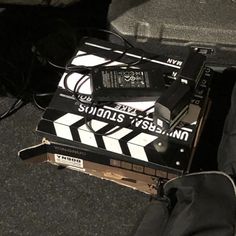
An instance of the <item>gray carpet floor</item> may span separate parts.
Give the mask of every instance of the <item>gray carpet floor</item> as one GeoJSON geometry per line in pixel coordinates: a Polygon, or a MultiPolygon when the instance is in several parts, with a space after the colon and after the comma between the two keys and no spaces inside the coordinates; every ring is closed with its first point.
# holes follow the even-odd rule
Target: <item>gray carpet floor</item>
{"type": "MultiPolygon", "coordinates": [[[[0,231],[0,235],[94,235],[132,235],[133,230],[139,221],[149,200],[148,196],[137,191],[132,190],[122,186],[81,173],[67,169],[59,170],[54,166],[45,163],[35,165],[27,164],[18,158],[17,152],[21,149],[40,142],[40,138],[33,132],[42,113],[30,104],[28,104],[12,116],[0,122],[0,231]]],[[[2,99],[1,106],[11,102],[10,99],[2,99]]]]}
{"type": "MultiPolygon", "coordinates": [[[[41,138],[36,135],[35,129],[42,113],[32,105],[28,104],[11,116],[0,122],[0,235],[69,235],[103,235],[130,235],[142,216],[144,210],[149,201],[149,196],[108,181],[102,180],[74,171],[65,169],[59,170],[54,166],[47,164],[29,165],[20,160],[17,154],[19,150],[41,142],[41,138]]],[[[46,8],[42,10],[37,8],[10,8],[1,13],[1,53],[1,57],[7,56],[8,60],[16,59],[14,63],[21,66],[21,61],[28,68],[27,53],[30,53],[31,42],[25,42],[26,36],[31,40],[37,40],[54,30],[54,19],[60,18],[68,20],[69,24],[77,26],[82,25],[92,25],[96,23],[101,27],[105,21],[108,1],[104,0],[96,4],[89,1],[83,1],[82,5],[74,6],[67,9],[50,9],[46,8]],[[96,14],[90,11],[92,9],[96,10],[96,14]]],[[[11,105],[13,101],[9,98],[0,98],[0,113],[11,105]]],[[[39,75],[40,79],[34,78],[38,82],[45,83],[44,76],[39,75]]]]}

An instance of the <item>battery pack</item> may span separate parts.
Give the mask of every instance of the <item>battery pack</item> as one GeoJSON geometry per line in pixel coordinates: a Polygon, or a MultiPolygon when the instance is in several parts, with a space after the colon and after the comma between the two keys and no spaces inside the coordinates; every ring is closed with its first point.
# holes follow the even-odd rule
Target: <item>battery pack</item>
{"type": "Polygon", "coordinates": [[[155,124],[163,130],[170,130],[174,128],[188,111],[189,106],[192,95],[192,90],[191,90],[189,85],[184,84],[177,80],[170,87],[156,102],[155,104],[155,108],[153,116],[153,120],[155,124]]]}
{"type": "Polygon", "coordinates": [[[126,69],[117,68],[105,68],[94,70],[91,74],[91,79],[92,97],[94,101],[151,101],[155,100],[162,94],[165,89],[165,85],[163,77],[163,74],[161,70],[147,69],[149,70],[139,69],[124,68],[126,69]]]}

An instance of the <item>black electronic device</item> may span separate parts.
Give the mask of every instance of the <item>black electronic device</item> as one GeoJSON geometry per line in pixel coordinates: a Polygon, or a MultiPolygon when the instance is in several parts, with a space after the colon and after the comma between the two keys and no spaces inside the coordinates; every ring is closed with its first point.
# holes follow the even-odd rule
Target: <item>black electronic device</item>
{"type": "Polygon", "coordinates": [[[94,101],[154,101],[162,94],[165,89],[165,85],[162,71],[155,69],[137,69],[116,67],[110,68],[106,67],[99,69],[92,70],[91,77],[92,96],[94,101]]]}
{"type": "Polygon", "coordinates": [[[189,85],[184,84],[177,80],[170,87],[157,101],[155,104],[155,110],[153,116],[153,120],[155,124],[163,130],[170,130],[174,128],[179,122],[187,112],[189,107],[190,101],[192,96],[192,92],[189,85]]]}
{"type": "Polygon", "coordinates": [[[206,58],[205,56],[193,51],[190,51],[189,55],[188,55],[180,72],[177,77],[177,80],[171,84],[169,88],[157,99],[154,110],[153,119],[154,123],[163,130],[172,130],[179,122],[188,111],[189,105],[195,89],[198,85],[203,73],[205,66],[205,62],[206,58]]]}

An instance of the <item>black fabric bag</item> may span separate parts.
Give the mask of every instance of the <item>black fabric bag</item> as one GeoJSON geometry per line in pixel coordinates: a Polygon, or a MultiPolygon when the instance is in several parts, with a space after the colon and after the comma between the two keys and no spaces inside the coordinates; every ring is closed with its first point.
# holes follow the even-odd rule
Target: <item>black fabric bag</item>
{"type": "Polygon", "coordinates": [[[234,183],[229,176],[221,172],[204,172],[200,173],[192,174],[177,178],[166,183],[163,188],[164,194],[162,198],[157,201],[151,202],[141,223],[137,229],[135,236],[149,235],[150,236],[222,236],[231,236],[235,235],[236,211],[236,191],[234,183]]]}
{"type": "Polygon", "coordinates": [[[236,85],[235,83],[233,90],[231,98],[231,104],[229,112],[226,118],[225,124],[221,141],[218,151],[218,166],[219,170],[223,171],[228,174],[233,176],[236,177],[236,85]]]}

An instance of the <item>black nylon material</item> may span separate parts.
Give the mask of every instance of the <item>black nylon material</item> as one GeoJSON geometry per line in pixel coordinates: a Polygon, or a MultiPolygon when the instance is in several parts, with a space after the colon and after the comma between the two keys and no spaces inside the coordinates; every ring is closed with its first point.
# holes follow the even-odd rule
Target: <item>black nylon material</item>
{"type": "Polygon", "coordinates": [[[215,172],[210,172],[208,173],[194,174],[179,178],[166,184],[164,188],[166,195],[170,198],[173,205],[171,211],[164,235],[169,236],[188,236],[192,235],[197,236],[230,236],[234,235],[236,218],[236,201],[234,187],[228,176],[215,172]]]}
{"type": "Polygon", "coordinates": [[[232,93],[231,102],[231,106],[225,122],[223,133],[220,145],[218,151],[218,166],[219,170],[223,171],[228,174],[236,176],[236,85],[235,83],[234,88],[232,93]]]}
{"type": "Polygon", "coordinates": [[[236,211],[236,202],[234,184],[231,180],[230,177],[221,172],[203,172],[184,176],[170,181],[164,185],[164,199],[169,199],[169,201],[161,201],[154,204],[150,204],[143,219],[136,232],[135,236],[147,236],[145,235],[158,236],[233,236],[235,233],[236,211]]]}

